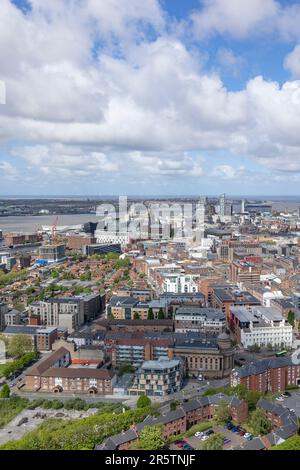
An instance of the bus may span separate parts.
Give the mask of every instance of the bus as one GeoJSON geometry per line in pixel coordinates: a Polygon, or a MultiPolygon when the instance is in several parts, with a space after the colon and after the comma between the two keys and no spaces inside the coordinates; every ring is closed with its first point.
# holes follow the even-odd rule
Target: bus
{"type": "Polygon", "coordinates": [[[276,352],[276,357],[282,357],[286,356],[288,352],[284,350],[282,351],[281,351],[277,353],[276,352]]]}

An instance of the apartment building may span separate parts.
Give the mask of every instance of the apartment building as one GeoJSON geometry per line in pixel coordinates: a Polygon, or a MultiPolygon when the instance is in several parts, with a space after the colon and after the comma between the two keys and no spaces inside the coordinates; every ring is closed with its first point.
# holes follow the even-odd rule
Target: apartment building
{"type": "Polygon", "coordinates": [[[149,311],[151,308],[155,320],[158,318],[160,312],[163,312],[164,317],[167,317],[168,311],[168,304],[166,301],[158,300],[152,300],[149,302],[142,302],[138,300],[134,297],[126,296],[126,295],[121,297],[117,296],[112,297],[107,305],[106,310],[106,319],[125,320],[130,320],[139,319],[144,321],[148,319],[149,311]]]}
{"type": "Polygon", "coordinates": [[[232,370],[230,377],[230,383],[233,387],[240,384],[245,385],[249,390],[258,391],[264,393],[269,392],[276,393],[285,391],[289,385],[300,386],[300,365],[294,364],[290,357],[283,357],[279,358],[272,358],[254,362],[232,370]]]}
{"type": "Polygon", "coordinates": [[[198,281],[198,277],[196,276],[184,274],[162,274],[162,291],[164,292],[177,294],[184,293],[197,293],[199,289],[198,281]]]}
{"type": "Polygon", "coordinates": [[[111,370],[94,368],[78,367],[74,368],[70,367],[71,361],[71,353],[66,348],[62,347],[41,360],[28,370],[25,375],[25,391],[51,392],[57,394],[64,392],[75,394],[87,394],[112,395],[113,391],[113,386],[116,379],[114,374],[111,370]]]}
{"type": "Polygon", "coordinates": [[[241,306],[245,307],[249,309],[253,306],[259,306],[261,305],[259,300],[247,291],[242,290],[237,287],[232,285],[225,285],[213,285],[208,296],[208,303],[210,307],[221,309],[225,315],[228,323],[230,316],[230,308],[234,306],[241,306]]]}
{"type": "Polygon", "coordinates": [[[31,339],[32,343],[32,349],[42,352],[51,350],[52,346],[58,337],[58,331],[56,327],[51,327],[16,325],[9,325],[3,330],[3,335],[9,338],[19,335],[25,335],[31,339]]]}
{"type": "Polygon", "coordinates": [[[40,324],[50,326],[57,326],[67,328],[68,332],[72,332],[81,325],[98,317],[102,309],[103,301],[100,294],[91,294],[91,295],[61,298],[52,298],[29,305],[29,315],[30,319],[35,318],[39,319],[40,324]]]}
{"type": "Polygon", "coordinates": [[[230,281],[234,283],[242,285],[246,283],[255,284],[260,284],[260,278],[262,270],[261,266],[258,265],[250,261],[242,260],[238,260],[231,263],[230,268],[230,281]]]}
{"type": "Polygon", "coordinates": [[[134,425],[128,431],[109,437],[102,443],[96,446],[95,450],[113,451],[120,450],[127,450],[133,442],[137,442],[142,431],[147,426],[161,426],[163,438],[167,441],[173,437],[181,435],[194,425],[208,420],[212,420],[219,404],[224,402],[228,403],[229,410],[234,421],[241,423],[246,421],[248,414],[248,407],[246,402],[235,397],[231,397],[221,394],[208,397],[202,397],[198,400],[194,400],[183,404],[180,408],[157,417],[147,416],[143,422],[134,425]]]}
{"type": "Polygon", "coordinates": [[[293,343],[293,328],[288,322],[286,318],[282,316],[278,310],[267,307],[257,306],[251,308],[251,311],[244,307],[231,307],[230,314],[229,327],[237,342],[247,349],[252,346],[257,345],[260,347],[265,348],[270,345],[274,348],[291,348],[293,343]]]}
{"type": "Polygon", "coordinates": [[[157,360],[145,361],[139,368],[136,373],[133,385],[127,392],[131,395],[145,395],[151,397],[159,396],[160,397],[166,396],[180,391],[183,383],[184,374],[184,364],[183,360],[179,358],[175,358],[171,360],[161,357],[157,360]]]}
{"type": "Polygon", "coordinates": [[[211,308],[207,308],[193,307],[187,306],[189,307],[184,307],[178,308],[175,314],[175,331],[180,333],[184,333],[189,331],[213,333],[220,334],[225,330],[226,321],[224,313],[220,310],[211,308]]]}
{"type": "Polygon", "coordinates": [[[58,263],[66,260],[65,251],[65,245],[61,244],[54,244],[52,245],[44,245],[39,248],[39,258],[38,262],[42,262],[51,264],[54,263],[58,263]]]}

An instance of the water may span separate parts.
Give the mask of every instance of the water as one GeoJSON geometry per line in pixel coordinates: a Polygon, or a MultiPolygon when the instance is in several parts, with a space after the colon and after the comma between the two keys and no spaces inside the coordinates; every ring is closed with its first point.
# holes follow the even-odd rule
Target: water
{"type": "Polygon", "coordinates": [[[42,226],[52,226],[57,216],[58,218],[57,226],[66,226],[79,225],[88,222],[98,222],[99,220],[95,214],[74,214],[70,215],[62,214],[64,215],[26,216],[16,216],[0,217],[0,229],[4,232],[20,232],[29,233],[34,232],[42,228],[42,226]]]}

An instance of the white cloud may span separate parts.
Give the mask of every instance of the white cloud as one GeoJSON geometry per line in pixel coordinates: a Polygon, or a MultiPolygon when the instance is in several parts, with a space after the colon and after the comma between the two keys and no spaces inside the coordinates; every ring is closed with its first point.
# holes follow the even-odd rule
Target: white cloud
{"type": "Polygon", "coordinates": [[[279,1],[273,0],[202,0],[200,9],[192,13],[191,20],[194,33],[197,37],[202,39],[206,37],[218,34],[225,35],[238,39],[243,39],[263,34],[275,34],[285,40],[296,40],[300,39],[300,32],[299,28],[300,20],[300,6],[298,3],[290,4],[283,4],[279,1]]]}
{"type": "Polygon", "coordinates": [[[296,45],[293,51],[286,56],[284,63],[285,68],[290,71],[290,72],[294,78],[300,78],[300,45],[296,45]]]}
{"type": "Polygon", "coordinates": [[[6,161],[0,161],[0,177],[8,181],[14,181],[16,180],[18,176],[18,172],[16,168],[10,163],[6,161]]]}
{"type": "Polygon", "coordinates": [[[221,67],[221,70],[225,70],[231,73],[235,76],[239,75],[243,66],[245,65],[245,61],[242,57],[237,55],[230,49],[222,47],[217,52],[217,60],[221,67]]]}
{"type": "MultiPolygon", "coordinates": [[[[7,85],[7,104],[0,107],[0,142],[22,141],[22,145],[12,152],[15,156],[20,157],[35,171],[42,171],[44,175],[85,178],[106,178],[121,175],[135,181],[135,177],[157,179],[186,178],[206,176],[208,156],[216,149],[247,157],[273,171],[296,168],[300,150],[300,81],[290,81],[282,85],[255,76],[240,92],[229,92],[218,75],[203,73],[197,56],[178,39],[163,30],[164,19],[158,2],[148,0],[141,13],[141,2],[136,0],[126,8],[127,2],[118,0],[119,9],[114,0],[108,0],[107,9],[103,9],[102,2],[82,1],[78,4],[73,0],[48,2],[32,0],[33,11],[25,16],[7,0],[2,0],[0,15],[0,45],[1,77],[7,85]],[[91,53],[95,38],[100,33],[105,36],[117,36],[120,44],[126,44],[120,56],[105,43],[96,60],[91,53]],[[140,18],[161,33],[150,41],[146,37],[146,29],[139,24],[140,18]],[[133,30],[141,33],[137,42],[133,30]],[[205,156],[206,163],[202,157],[195,158],[195,154],[205,156]]],[[[216,32],[220,14],[224,14],[221,32],[227,33],[231,28],[235,35],[245,37],[254,27],[277,14],[278,4],[270,0],[245,2],[224,1],[205,1],[205,6],[210,12],[205,21],[203,33],[216,32]],[[217,8],[218,16],[212,13],[211,8],[217,8]]],[[[230,165],[220,165],[213,170],[215,177],[222,179],[235,179],[243,169],[234,170],[230,165]]],[[[219,58],[223,64],[233,68],[239,66],[239,59],[228,49],[222,49],[219,58]]],[[[291,68],[293,63],[287,60],[285,65],[291,68]]]]}
{"type": "Polygon", "coordinates": [[[276,18],[280,8],[278,1],[270,0],[203,0],[201,10],[193,13],[192,18],[195,34],[199,37],[205,37],[214,34],[227,34],[236,38],[244,38],[254,31],[261,29],[265,30],[270,29],[272,21],[276,18]]]}

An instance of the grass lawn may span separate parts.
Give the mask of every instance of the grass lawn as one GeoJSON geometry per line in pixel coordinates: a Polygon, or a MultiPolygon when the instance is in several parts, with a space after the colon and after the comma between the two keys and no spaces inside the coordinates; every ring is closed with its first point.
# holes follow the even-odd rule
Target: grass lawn
{"type": "Polygon", "coordinates": [[[28,400],[18,397],[12,397],[14,398],[0,400],[0,428],[2,428],[8,423],[12,420],[24,409],[28,406],[28,400]]]}

